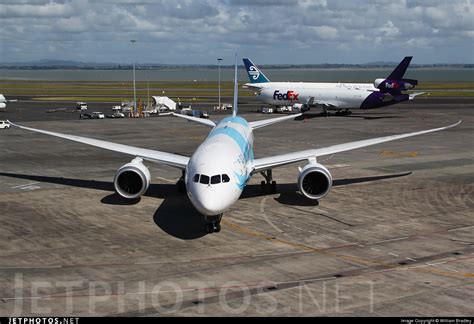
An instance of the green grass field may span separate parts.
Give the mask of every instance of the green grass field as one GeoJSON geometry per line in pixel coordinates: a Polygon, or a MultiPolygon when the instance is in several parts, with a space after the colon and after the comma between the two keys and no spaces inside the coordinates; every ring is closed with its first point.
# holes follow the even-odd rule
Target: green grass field
{"type": "MultiPolygon", "coordinates": [[[[1,92],[8,97],[25,96],[47,101],[69,100],[74,101],[115,101],[130,100],[133,96],[133,90],[131,82],[111,82],[81,81],[59,82],[11,80],[0,80],[0,86],[1,92]]],[[[180,99],[184,102],[208,100],[218,98],[218,89],[215,82],[149,82],[137,82],[137,97],[147,101],[148,93],[148,86],[150,96],[156,95],[160,96],[165,95],[175,100],[180,99]]],[[[413,92],[428,92],[421,96],[440,97],[474,97],[474,82],[421,82],[413,92]]],[[[221,96],[233,96],[233,84],[229,82],[221,82],[221,96]]],[[[254,97],[254,92],[246,89],[240,89],[239,97],[254,97]]]]}

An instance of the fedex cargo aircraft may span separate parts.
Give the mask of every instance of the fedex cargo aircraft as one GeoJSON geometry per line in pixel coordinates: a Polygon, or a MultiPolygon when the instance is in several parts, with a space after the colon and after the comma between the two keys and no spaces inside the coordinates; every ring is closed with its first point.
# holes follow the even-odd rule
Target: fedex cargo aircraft
{"type": "Polygon", "coordinates": [[[386,106],[409,100],[422,93],[407,94],[402,91],[413,89],[418,84],[417,80],[403,78],[412,58],[411,56],[406,56],[387,78],[378,78],[372,83],[331,83],[297,82],[271,82],[259,68],[248,58],[243,59],[250,81],[244,87],[254,90],[259,101],[275,106],[291,106],[305,111],[312,107],[322,108],[325,114],[328,109],[336,110],[340,113],[350,114],[349,109],[372,109],[386,106]]]}

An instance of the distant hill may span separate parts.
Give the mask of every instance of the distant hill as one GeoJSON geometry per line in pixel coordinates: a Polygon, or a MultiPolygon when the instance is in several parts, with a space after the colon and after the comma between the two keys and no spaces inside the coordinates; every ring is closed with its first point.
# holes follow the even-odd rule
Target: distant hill
{"type": "MultiPolygon", "coordinates": [[[[61,60],[43,59],[34,61],[22,62],[12,62],[0,63],[0,68],[7,69],[83,69],[128,70],[132,69],[132,64],[128,63],[119,63],[107,62],[103,63],[74,61],[70,60],[61,60]]],[[[370,62],[362,64],[340,64],[336,63],[310,64],[273,64],[261,65],[260,67],[264,69],[293,69],[316,68],[324,69],[327,68],[392,68],[400,62],[392,62],[378,61],[376,62],[370,62]]],[[[171,64],[149,63],[137,63],[136,68],[141,70],[152,69],[198,68],[217,69],[217,65],[183,64],[171,64]]],[[[439,63],[437,64],[411,64],[409,68],[444,68],[474,68],[474,64],[447,64],[439,63]]],[[[232,68],[232,65],[221,65],[221,68],[232,68]]]]}

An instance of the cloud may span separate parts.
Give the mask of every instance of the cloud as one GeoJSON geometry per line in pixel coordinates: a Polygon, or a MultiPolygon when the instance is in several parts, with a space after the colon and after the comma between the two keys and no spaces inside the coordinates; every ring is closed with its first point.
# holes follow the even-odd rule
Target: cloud
{"type": "Polygon", "coordinates": [[[161,0],[58,0],[54,1],[0,0],[0,16],[2,20],[0,35],[1,48],[2,61],[34,60],[44,58],[80,59],[90,61],[104,61],[129,62],[131,53],[130,39],[138,39],[135,54],[138,61],[164,63],[214,63],[216,56],[227,56],[231,58],[236,51],[241,55],[249,56],[262,63],[313,63],[334,62],[361,63],[370,61],[391,60],[396,61],[408,53],[414,55],[417,63],[449,62],[454,57],[473,64],[474,8],[470,0],[434,1],[408,0],[395,1],[391,0],[361,1],[327,0],[177,0],[173,1],[161,0]],[[76,48],[88,48],[78,54],[76,48]]]}

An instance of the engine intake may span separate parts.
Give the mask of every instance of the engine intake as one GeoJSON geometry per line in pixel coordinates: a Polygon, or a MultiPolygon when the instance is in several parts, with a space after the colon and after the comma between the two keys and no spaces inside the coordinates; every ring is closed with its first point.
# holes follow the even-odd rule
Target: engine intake
{"type": "Polygon", "coordinates": [[[298,179],[298,188],[303,195],[308,198],[315,200],[320,199],[324,197],[328,194],[332,187],[332,177],[328,169],[322,165],[317,163],[310,163],[305,166],[300,172],[298,179]]]}
{"type": "Polygon", "coordinates": [[[149,171],[147,167],[143,164],[143,160],[140,158],[135,158],[135,159],[121,167],[117,172],[114,178],[114,186],[117,193],[121,196],[128,199],[136,199],[140,197],[145,193],[149,186],[151,181],[151,176],[149,171]]]}

